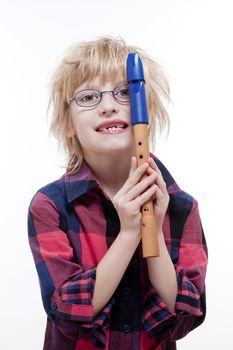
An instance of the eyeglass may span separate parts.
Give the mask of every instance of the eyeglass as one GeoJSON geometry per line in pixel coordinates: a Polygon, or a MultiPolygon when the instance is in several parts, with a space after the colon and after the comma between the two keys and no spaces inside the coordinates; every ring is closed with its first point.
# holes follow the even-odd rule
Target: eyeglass
{"type": "Polygon", "coordinates": [[[123,85],[115,88],[114,90],[110,91],[104,91],[100,92],[99,90],[95,89],[85,89],[76,93],[73,98],[70,99],[70,102],[75,101],[77,105],[81,106],[82,107],[93,107],[97,105],[101,102],[103,94],[107,93],[111,93],[114,99],[118,102],[122,104],[127,104],[130,100],[130,92],[128,84],[123,85]]]}

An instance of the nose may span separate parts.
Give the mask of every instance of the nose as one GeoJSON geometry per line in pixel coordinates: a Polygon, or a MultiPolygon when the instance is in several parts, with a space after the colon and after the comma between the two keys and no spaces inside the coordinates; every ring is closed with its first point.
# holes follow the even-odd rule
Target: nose
{"type": "Polygon", "coordinates": [[[111,93],[105,93],[104,95],[103,93],[102,99],[99,105],[99,114],[103,116],[110,116],[113,114],[118,113],[119,109],[117,102],[114,98],[111,93]]]}

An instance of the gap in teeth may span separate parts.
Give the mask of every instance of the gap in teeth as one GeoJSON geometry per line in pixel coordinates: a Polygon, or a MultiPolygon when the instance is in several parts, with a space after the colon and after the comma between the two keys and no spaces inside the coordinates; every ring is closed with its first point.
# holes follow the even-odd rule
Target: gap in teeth
{"type": "Polygon", "coordinates": [[[116,126],[118,127],[114,126],[113,127],[103,128],[99,129],[102,131],[114,131],[123,129],[123,126],[116,126]]]}

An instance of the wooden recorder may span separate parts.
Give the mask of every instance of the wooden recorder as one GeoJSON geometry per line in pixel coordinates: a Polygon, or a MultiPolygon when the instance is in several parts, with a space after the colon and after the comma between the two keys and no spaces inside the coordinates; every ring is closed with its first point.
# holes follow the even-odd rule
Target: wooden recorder
{"type": "MultiPolygon", "coordinates": [[[[149,150],[148,131],[148,117],[146,99],[144,74],[141,59],[137,53],[129,53],[127,60],[127,79],[130,87],[131,119],[131,123],[133,127],[134,138],[137,163],[138,166],[147,161],[150,156],[149,150]]],[[[152,199],[151,199],[143,205],[141,209],[142,216],[141,219],[142,241],[142,250],[144,258],[160,256],[159,255],[156,220],[154,212],[152,199]]],[[[146,174],[142,179],[146,177],[146,174]]]]}

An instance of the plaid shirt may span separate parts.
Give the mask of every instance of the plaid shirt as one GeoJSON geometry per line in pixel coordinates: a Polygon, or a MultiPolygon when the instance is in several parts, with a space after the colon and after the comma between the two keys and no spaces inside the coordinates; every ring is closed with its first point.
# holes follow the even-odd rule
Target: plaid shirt
{"type": "Polygon", "coordinates": [[[30,204],[28,222],[29,240],[39,278],[44,307],[48,316],[44,346],[44,350],[93,350],[99,348],[114,350],[122,349],[127,350],[176,350],[176,340],[182,338],[190,331],[202,323],[205,317],[205,290],[204,283],[207,260],[207,250],[200,219],[197,202],[191,196],[180,189],[168,171],[160,161],[154,157],[166,183],[170,199],[169,205],[164,221],[163,230],[167,247],[177,273],[178,289],[175,312],[170,313],[150,282],[148,276],[146,260],[142,256],[140,244],[135,252],[116,291],[100,313],[94,319],[93,312],[92,299],[97,266],[120,231],[119,217],[112,203],[104,194],[90,169],[85,162],[77,173],[70,175],[66,174],[56,181],[45,186],[36,193],[30,204]]]}

